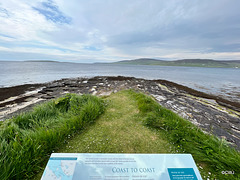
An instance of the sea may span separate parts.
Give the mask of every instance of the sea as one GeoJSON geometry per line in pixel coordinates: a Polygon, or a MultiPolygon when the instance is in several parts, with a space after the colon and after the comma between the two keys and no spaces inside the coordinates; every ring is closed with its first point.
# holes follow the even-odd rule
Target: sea
{"type": "Polygon", "coordinates": [[[213,68],[191,67],[161,66],[137,65],[102,64],[100,63],[92,64],[73,63],[59,62],[42,62],[20,61],[0,61],[0,88],[26,84],[43,83],[66,78],[105,76],[125,76],[148,79],[150,80],[157,79],[161,79],[171,81],[194,89],[203,92],[223,97],[233,101],[240,102],[240,69],[234,68],[213,68]]]}

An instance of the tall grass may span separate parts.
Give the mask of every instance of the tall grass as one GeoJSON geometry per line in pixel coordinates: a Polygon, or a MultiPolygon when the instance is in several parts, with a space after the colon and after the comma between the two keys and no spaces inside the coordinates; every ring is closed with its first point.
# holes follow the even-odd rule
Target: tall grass
{"type": "Polygon", "coordinates": [[[215,174],[215,178],[220,179],[240,179],[240,153],[236,150],[228,145],[228,144],[225,140],[221,140],[218,138],[216,136],[204,133],[198,128],[194,125],[188,121],[180,117],[176,114],[169,110],[162,107],[155,101],[150,97],[143,94],[130,91],[136,101],[138,106],[139,110],[145,117],[143,121],[145,125],[154,128],[158,129],[164,132],[167,137],[178,149],[180,153],[191,153],[196,161],[199,163],[206,165],[210,172],[212,172],[215,174]],[[234,175],[223,175],[221,172],[224,171],[234,171],[234,175]]]}
{"type": "Polygon", "coordinates": [[[3,122],[0,127],[0,180],[13,179],[28,179],[32,177],[36,171],[40,168],[42,163],[46,160],[57,145],[61,142],[69,135],[85,127],[91,123],[103,113],[104,109],[104,104],[102,100],[96,97],[88,95],[84,95],[80,96],[72,94],[69,94],[61,98],[57,99],[36,107],[32,112],[24,113],[18,116],[3,122]]]}

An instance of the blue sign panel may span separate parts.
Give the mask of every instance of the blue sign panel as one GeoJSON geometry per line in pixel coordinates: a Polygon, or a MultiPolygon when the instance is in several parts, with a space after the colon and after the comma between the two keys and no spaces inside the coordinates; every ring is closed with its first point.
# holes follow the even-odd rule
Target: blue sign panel
{"type": "Polygon", "coordinates": [[[65,154],[57,153],[53,153],[49,161],[42,177],[42,180],[60,179],[77,180],[124,180],[192,180],[202,180],[201,176],[191,155],[189,154],[102,154],[96,154],[94,153],[90,154],[86,154],[82,153],[76,154],[67,153],[65,154]]]}
{"type": "Polygon", "coordinates": [[[198,180],[195,173],[193,168],[168,168],[168,172],[170,177],[170,180],[198,180]]]}

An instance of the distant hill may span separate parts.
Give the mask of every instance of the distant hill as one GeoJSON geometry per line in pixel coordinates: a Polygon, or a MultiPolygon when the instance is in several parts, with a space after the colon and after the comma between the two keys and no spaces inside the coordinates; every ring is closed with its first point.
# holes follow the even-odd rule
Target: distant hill
{"type": "Polygon", "coordinates": [[[206,59],[186,59],[171,61],[167,61],[154,59],[146,58],[142,58],[140,59],[130,60],[126,60],[115,62],[113,63],[116,64],[123,64],[142,65],[150,65],[169,66],[178,66],[197,67],[209,67],[228,68],[240,68],[240,60],[232,60],[226,61],[228,60],[222,61],[218,60],[206,59]]]}
{"type": "Polygon", "coordinates": [[[114,63],[121,64],[129,64],[144,65],[159,65],[165,62],[163,60],[159,60],[146,58],[140,58],[142,59],[129,60],[125,60],[116,62],[114,63]]]}
{"type": "Polygon", "coordinates": [[[27,60],[25,61],[23,62],[58,62],[60,61],[48,60],[27,60]]]}

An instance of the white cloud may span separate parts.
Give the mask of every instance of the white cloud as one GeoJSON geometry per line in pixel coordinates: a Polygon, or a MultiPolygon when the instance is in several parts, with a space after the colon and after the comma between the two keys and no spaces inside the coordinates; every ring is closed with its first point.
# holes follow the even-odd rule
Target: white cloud
{"type": "Polygon", "coordinates": [[[0,25],[0,29],[2,33],[10,36],[16,38],[16,40],[22,41],[35,40],[41,40],[41,37],[39,37],[38,33],[44,30],[45,31],[54,31],[55,29],[53,25],[45,20],[44,17],[43,17],[33,10],[29,5],[22,2],[15,1],[4,1],[1,5],[5,8],[8,13],[9,11],[9,15],[7,18],[1,17],[0,18],[1,23],[0,25]]]}
{"type": "Polygon", "coordinates": [[[10,59],[15,59],[17,55],[13,53],[19,53],[20,59],[34,57],[34,54],[39,57],[48,57],[54,59],[59,58],[63,60],[83,60],[90,59],[98,61],[103,60],[110,61],[143,57],[156,57],[169,59],[192,58],[239,59],[240,35],[240,23],[238,19],[240,15],[238,8],[240,4],[239,0],[214,0],[210,1],[206,0],[184,0],[180,1],[176,0],[171,1],[161,0],[157,1],[151,0],[138,0],[126,1],[118,0],[112,1],[100,0],[73,0],[69,1],[61,0],[8,0],[0,3],[0,47],[0,56],[3,52],[5,58],[10,59]],[[45,8],[51,8],[45,12],[45,8]],[[30,56],[25,56],[29,52],[30,56]]]}

